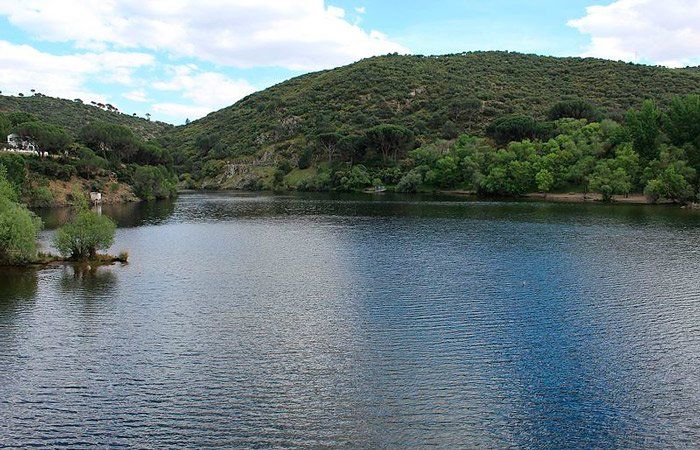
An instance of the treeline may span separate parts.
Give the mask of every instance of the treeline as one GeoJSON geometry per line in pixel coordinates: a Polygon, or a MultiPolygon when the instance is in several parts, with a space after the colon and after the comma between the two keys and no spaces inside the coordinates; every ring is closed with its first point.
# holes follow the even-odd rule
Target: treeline
{"type": "Polygon", "coordinates": [[[608,119],[592,105],[580,100],[563,101],[551,106],[544,122],[525,115],[511,115],[498,118],[487,127],[487,138],[462,135],[452,140],[449,134],[444,139],[425,145],[418,144],[411,130],[397,125],[381,125],[373,127],[361,134],[345,135],[326,131],[315,137],[315,149],[307,148],[295,157],[281,159],[269,184],[273,187],[314,190],[356,190],[379,184],[404,192],[441,189],[456,189],[472,191],[479,194],[515,196],[533,192],[596,192],[604,198],[642,192],[654,201],[662,199],[685,203],[697,197],[700,166],[700,95],[676,96],[667,108],[661,109],[651,100],[645,101],[640,108],[629,110],[621,123],[608,119]],[[299,177],[297,172],[310,168],[314,160],[318,170],[310,177],[299,177]]]}
{"type": "Polygon", "coordinates": [[[33,205],[40,206],[50,203],[48,182],[53,179],[68,181],[76,176],[89,181],[93,190],[103,191],[116,181],[132,185],[135,194],[142,199],[166,198],[175,194],[177,181],[173,168],[173,160],[169,152],[157,141],[145,141],[137,136],[126,126],[101,122],[94,122],[82,127],[75,136],[61,127],[41,121],[31,114],[23,112],[14,112],[0,115],[0,132],[3,137],[14,132],[23,140],[35,143],[36,149],[49,154],[46,158],[27,157],[23,155],[8,153],[0,154],[0,164],[5,166],[12,180],[19,188],[23,198],[33,205]]]}

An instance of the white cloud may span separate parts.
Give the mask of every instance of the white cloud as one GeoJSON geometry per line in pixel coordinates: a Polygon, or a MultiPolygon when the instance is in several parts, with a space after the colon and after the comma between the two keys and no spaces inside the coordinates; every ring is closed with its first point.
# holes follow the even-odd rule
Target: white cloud
{"type": "Polygon", "coordinates": [[[109,46],[163,50],[177,56],[194,57],[218,64],[237,67],[278,66],[294,70],[311,70],[338,66],[369,56],[393,52],[407,52],[405,48],[378,32],[368,32],[346,20],[344,9],[327,5],[321,0],[94,0],[0,0],[0,14],[7,16],[10,23],[46,40],[75,43],[82,47],[92,49],[109,46]]]}
{"type": "Polygon", "coordinates": [[[362,6],[363,7],[356,7],[355,9],[356,13],[361,14],[365,14],[366,12],[366,7],[362,6]]]}
{"type": "Polygon", "coordinates": [[[115,52],[93,53],[84,53],[65,55],[55,55],[39,51],[30,45],[17,45],[0,39],[0,88],[5,93],[27,92],[32,88],[43,94],[67,98],[81,98],[85,100],[105,101],[104,97],[85,88],[84,84],[88,78],[97,76],[103,81],[109,81],[117,83],[126,83],[130,81],[133,71],[140,67],[152,64],[154,60],[152,56],[144,53],[123,53],[115,52]]]}
{"type": "Polygon", "coordinates": [[[569,21],[568,25],[591,37],[590,46],[583,56],[589,56],[628,61],[642,61],[671,66],[679,66],[697,63],[700,56],[700,0],[618,0],[606,6],[591,6],[586,9],[586,16],[579,19],[569,21]]]}
{"type": "Polygon", "coordinates": [[[153,83],[152,87],[157,90],[178,92],[182,98],[190,100],[190,104],[169,103],[158,103],[153,106],[154,111],[161,113],[173,119],[183,120],[187,118],[192,119],[200,118],[208,113],[230,105],[257,90],[245,80],[234,80],[220,73],[201,71],[194,65],[169,67],[171,78],[166,81],[161,81],[153,83]]]}
{"type": "Polygon", "coordinates": [[[130,100],[141,103],[148,102],[148,98],[146,92],[142,90],[135,90],[123,94],[122,96],[127,99],[130,100]]]}

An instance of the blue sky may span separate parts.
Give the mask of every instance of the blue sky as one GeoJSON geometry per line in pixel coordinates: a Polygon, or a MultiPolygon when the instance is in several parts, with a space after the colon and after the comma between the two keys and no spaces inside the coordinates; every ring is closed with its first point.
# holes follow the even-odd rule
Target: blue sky
{"type": "Polygon", "coordinates": [[[700,63],[700,0],[537,0],[533,1],[489,0],[403,1],[391,0],[185,0],[0,0],[0,88],[5,94],[28,93],[31,88],[48,95],[112,103],[126,113],[151,114],[156,119],[178,124],[228,105],[250,93],[305,72],[335,67],[372,55],[389,53],[438,54],[497,49],[560,56],[590,56],[672,66],[696,65],[700,63]]]}

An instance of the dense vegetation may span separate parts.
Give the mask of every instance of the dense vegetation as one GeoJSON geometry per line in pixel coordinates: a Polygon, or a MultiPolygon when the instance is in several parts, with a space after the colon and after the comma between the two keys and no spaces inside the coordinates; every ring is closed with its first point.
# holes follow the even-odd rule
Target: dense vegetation
{"type": "Polygon", "coordinates": [[[5,166],[26,203],[36,206],[48,206],[52,204],[52,194],[48,187],[51,180],[69,181],[75,178],[87,181],[91,190],[103,192],[113,189],[121,182],[132,186],[135,193],[143,199],[164,198],[175,195],[177,179],[172,169],[172,158],[167,150],[155,140],[144,141],[126,126],[100,121],[96,121],[84,126],[76,133],[72,133],[59,126],[45,122],[30,113],[16,111],[5,114],[0,113],[0,132],[4,134],[12,132],[36,144],[37,148],[49,154],[45,157],[8,153],[0,153],[0,163],[5,166]]]}
{"type": "MultiPolygon", "coordinates": [[[[36,263],[61,260],[55,256],[37,253],[37,236],[43,225],[41,219],[19,202],[18,188],[8,177],[6,167],[0,164],[0,266],[7,265],[19,266],[36,263]]],[[[111,262],[116,261],[126,262],[128,256],[124,253],[117,258],[107,255],[98,255],[96,250],[107,250],[114,241],[116,225],[112,220],[90,209],[88,200],[84,192],[76,191],[74,195],[74,205],[75,213],[73,219],[58,230],[55,237],[54,245],[66,259],[75,261],[82,260],[111,262]]]]}
{"type": "Polygon", "coordinates": [[[0,265],[15,265],[24,264],[34,261],[37,255],[36,240],[42,225],[40,219],[19,202],[19,194],[12,182],[8,180],[6,168],[0,164],[0,265]]]}
{"type": "MultiPolygon", "coordinates": [[[[532,192],[594,192],[609,200],[613,196],[641,192],[654,201],[661,199],[683,203],[697,198],[700,167],[700,95],[689,95],[674,98],[667,109],[659,109],[652,100],[645,101],[640,108],[628,111],[622,124],[609,119],[591,120],[579,117],[561,117],[553,121],[539,122],[527,116],[512,116],[496,119],[487,131],[488,137],[464,135],[452,140],[440,140],[417,147],[412,132],[400,126],[383,125],[372,128],[361,136],[318,136],[318,148],[325,149],[333,142],[336,150],[330,164],[325,162],[310,172],[300,157],[295,170],[286,159],[279,163],[269,183],[274,187],[316,190],[355,190],[384,184],[398,191],[413,192],[420,190],[458,189],[485,195],[517,196],[532,192]]],[[[593,111],[577,100],[569,105],[558,103],[551,107],[552,116],[581,116],[576,111],[593,111]]]]}
{"type": "MultiPolygon", "coordinates": [[[[363,135],[377,125],[394,125],[402,127],[414,134],[417,145],[424,145],[440,139],[453,139],[462,134],[483,136],[496,119],[544,121],[573,116],[598,121],[604,116],[623,123],[627,109],[639,107],[644,100],[653,99],[664,109],[674,96],[700,91],[700,72],[687,70],[678,70],[594,59],[544,57],[503,52],[475,52],[437,57],[391,55],[367,59],[345,67],[301,76],[254,94],[231,106],[176,130],[170,135],[167,144],[172,150],[176,167],[197,181],[224,167],[210,161],[250,158],[265,164],[280,155],[294,160],[312,149],[314,161],[328,160],[329,146],[316,146],[318,135],[333,133],[348,136],[363,135]],[[568,101],[564,109],[551,109],[560,101],[568,101]]],[[[532,130],[531,139],[541,139],[549,135],[550,130],[532,130]]],[[[494,132],[494,137],[502,143],[507,139],[494,132]]]]}
{"type": "Polygon", "coordinates": [[[28,113],[42,121],[62,128],[71,134],[76,135],[84,126],[96,122],[103,122],[115,125],[121,125],[130,129],[137,136],[146,141],[157,137],[173,127],[163,122],[153,121],[131,115],[121,113],[109,105],[83,103],[81,99],[69,100],[50,97],[39,94],[28,96],[0,96],[0,113],[21,112],[28,113]]]}

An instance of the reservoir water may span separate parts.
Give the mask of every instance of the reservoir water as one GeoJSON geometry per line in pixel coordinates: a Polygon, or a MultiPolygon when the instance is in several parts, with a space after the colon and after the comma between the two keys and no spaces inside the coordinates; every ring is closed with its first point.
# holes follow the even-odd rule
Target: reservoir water
{"type": "MultiPolygon", "coordinates": [[[[481,202],[429,197],[196,193],[169,202],[102,208],[119,223],[113,251],[129,250],[131,263],[88,270],[62,266],[36,271],[0,269],[0,447],[229,447],[312,447],[389,448],[398,446],[456,448],[689,448],[700,446],[700,212],[667,207],[581,205],[517,202],[481,202]]],[[[41,237],[46,243],[66,211],[43,212],[47,228],[41,237]]]]}

